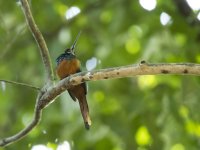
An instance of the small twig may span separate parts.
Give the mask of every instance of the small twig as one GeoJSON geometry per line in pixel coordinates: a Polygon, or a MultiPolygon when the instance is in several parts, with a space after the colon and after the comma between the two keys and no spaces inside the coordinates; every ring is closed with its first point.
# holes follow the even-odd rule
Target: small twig
{"type": "Polygon", "coordinates": [[[29,84],[25,83],[18,82],[9,80],[0,79],[0,82],[4,82],[13,84],[23,86],[34,89],[35,90],[41,91],[40,90],[40,88],[29,84]]]}
{"type": "Polygon", "coordinates": [[[142,62],[139,64],[132,65],[112,68],[104,69],[88,72],[82,72],[68,77],[60,81],[54,86],[51,87],[46,91],[38,96],[35,108],[35,114],[33,119],[30,124],[21,131],[14,135],[10,137],[0,140],[0,146],[5,146],[14,142],[20,139],[26,135],[38,124],[40,119],[41,119],[41,115],[42,109],[55,100],[55,98],[61,94],[62,92],[71,87],[86,81],[92,81],[108,79],[130,77],[140,75],[157,75],[161,74],[166,75],[172,74],[181,75],[191,75],[200,76],[200,64],[185,63],[181,63],[159,64],[149,64],[144,61],[140,61],[142,62]]]}
{"type": "Polygon", "coordinates": [[[49,82],[53,81],[54,79],[54,74],[51,61],[50,55],[45,41],[40,31],[35,22],[33,17],[27,0],[19,0],[21,1],[22,9],[24,13],[26,19],[31,32],[32,32],[33,35],[35,39],[37,44],[38,44],[40,51],[43,62],[44,63],[47,74],[47,75],[49,82]]]}

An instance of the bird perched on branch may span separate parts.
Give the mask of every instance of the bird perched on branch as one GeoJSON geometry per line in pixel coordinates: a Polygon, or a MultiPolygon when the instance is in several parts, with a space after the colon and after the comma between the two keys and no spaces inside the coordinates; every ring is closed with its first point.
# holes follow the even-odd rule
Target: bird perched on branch
{"type": "MultiPolygon", "coordinates": [[[[71,47],[71,48],[66,49],[64,53],[60,54],[56,60],[57,64],[56,72],[60,79],[66,78],[67,77],[71,75],[76,73],[81,72],[81,66],[80,62],[77,58],[74,52],[77,41],[80,35],[80,31],[71,47]]],[[[78,85],[76,85],[67,90],[69,91],[68,92],[71,97],[74,101],[78,100],[80,107],[81,113],[85,124],[85,128],[88,129],[90,128],[91,124],[91,122],[89,114],[89,110],[86,97],[87,91],[86,84],[85,82],[78,85]]]]}

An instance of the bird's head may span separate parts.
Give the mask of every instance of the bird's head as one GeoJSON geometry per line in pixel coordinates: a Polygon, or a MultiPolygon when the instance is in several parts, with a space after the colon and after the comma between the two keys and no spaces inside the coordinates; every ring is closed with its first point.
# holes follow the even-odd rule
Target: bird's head
{"type": "Polygon", "coordinates": [[[72,46],[70,47],[72,48],[67,48],[65,51],[66,54],[70,55],[74,55],[75,57],[75,47],[79,37],[81,33],[82,32],[79,32],[72,46]]]}
{"type": "Polygon", "coordinates": [[[69,60],[75,58],[76,58],[75,53],[75,47],[78,39],[81,33],[80,31],[76,38],[72,46],[70,47],[72,48],[68,48],[64,51],[65,52],[61,54],[56,60],[57,64],[59,64],[62,60],[66,59],[69,60]]]}

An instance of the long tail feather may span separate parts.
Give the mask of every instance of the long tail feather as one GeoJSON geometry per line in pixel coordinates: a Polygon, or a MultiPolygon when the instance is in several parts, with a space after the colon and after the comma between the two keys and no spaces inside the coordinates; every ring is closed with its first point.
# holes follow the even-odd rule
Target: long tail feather
{"type": "Polygon", "coordinates": [[[79,103],[82,116],[85,124],[85,128],[88,129],[90,128],[91,124],[91,120],[89,114],[89,110],[86,98],[85,96],[83,97],[80,99],[79,98],[79,103]]]}

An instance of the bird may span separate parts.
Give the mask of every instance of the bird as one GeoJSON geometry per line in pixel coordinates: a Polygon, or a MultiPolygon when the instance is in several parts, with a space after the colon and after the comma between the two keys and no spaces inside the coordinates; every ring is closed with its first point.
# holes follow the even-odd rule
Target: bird
{"type": "MultiPolygon", "coordinates": [[[[75,47],[78,39],[80,35],[80,32],[79,32],[74,42],[70,48],[65,49],[64,53],[61,54],[57,57],[56,62],[57,63],[56,72],[58,76],[60,79],[61,80],[71,75],[76,73],[81,72],[81,64],[78,58],[76,57],[75,52],[75,47]]],[[[81,112],[85,126],[86,129],[90,129],[91,123],[91,121],[89,113],[89,109],[86,96],[88,91],[87,90],[87,86],[85,82],[81,83],[72,87],[67,90],[70,96],[75,102],[78,100],[81,112]]]]}

